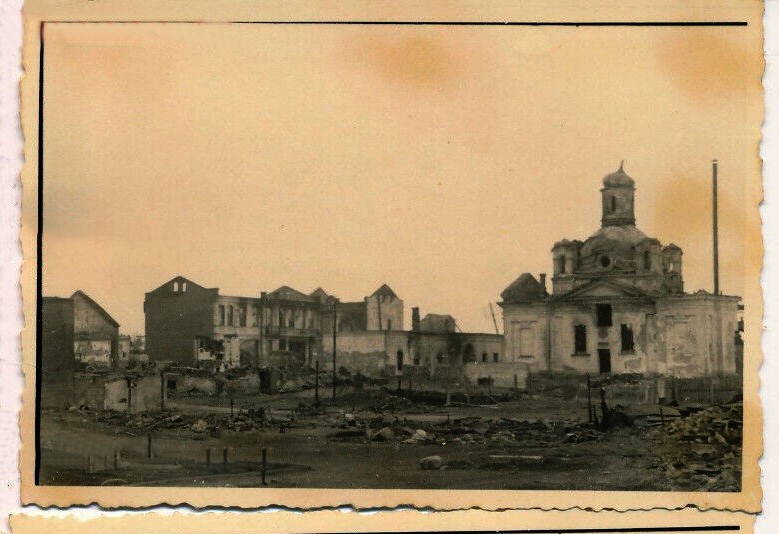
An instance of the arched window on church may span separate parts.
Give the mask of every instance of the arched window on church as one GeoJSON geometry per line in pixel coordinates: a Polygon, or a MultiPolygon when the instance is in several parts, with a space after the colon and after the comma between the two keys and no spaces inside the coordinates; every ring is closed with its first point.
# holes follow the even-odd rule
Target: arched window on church
{"type": "Polygon", "coordinates": [[[566,260],[565,256],[560,256],[558,259],[558,273],[563,274],[567,273],[566,272],[566,260]]]}
{"type": "Polygon", "coordinates": [[[651,270],[651,258],[650,251],[644,251],[643,256],[643,261],[644,269],[647,270],[651,270]]]}
{"type": "Polygon", "coordinates": [[[614,212],[617,210],[617,200],[615,196],[611,196],[610,200],[611,204],[611,211],[614,212]]]}

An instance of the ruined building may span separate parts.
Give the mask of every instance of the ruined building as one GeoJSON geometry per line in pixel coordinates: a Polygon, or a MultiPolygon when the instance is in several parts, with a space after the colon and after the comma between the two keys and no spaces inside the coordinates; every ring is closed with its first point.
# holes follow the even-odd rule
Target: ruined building
{"type": "Polygon", "coordinates": [[[338,333],[391,331],[403,324],[403,302],[386,284],[360,302],[341,302],[320,288],[308,294],[286,286],[254,296],[237,296],[219,295],[219,288],[207,288],[179,275],[144,296],[146,351],[150,360],[219,369],[240,366],[295,366],[312,365],[321,355],[332,331],[333,312],[337,314],[338,333]]]}
{"type": "Polygon", "coordinates": [[[647,236],[636,227],[634,211],[635,181],[620,169],[603,179],[601,228],[585,240],[561,240],[552,247],[553,273],[551,295],[547,290],[544,273],[538,279],[526,272],[501,293],[505,336],[505,357],[510,361],[525,361],[532,369],[557,371],[570,370],[593,373],[657,373],[681,376],[694,376],[736,372],[735,335],[740,297],[705,292],[685,293],[682,272],[682,250],[674,244],[663,245],[657,239],[647,236]]]}
{"type": "Polygon", "coordinates": [[[42,384],[42,404],[46,406],[61,405],[67,400],[73,381],[75,372],[82,368],[109,369],[116,366],[118,354],[119,324],[96,302],[82,291],[76,291],[70,298],[43,296],[42,301],[40,323],[41,338],[39,360],[42,384]]]}

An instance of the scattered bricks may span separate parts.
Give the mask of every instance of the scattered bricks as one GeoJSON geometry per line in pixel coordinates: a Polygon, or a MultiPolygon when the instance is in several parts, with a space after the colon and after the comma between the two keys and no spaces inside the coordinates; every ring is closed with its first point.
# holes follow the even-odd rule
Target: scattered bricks
{"type": "Polygon", "coordinates": [[[436,455],[432,456],[426,457],[420,460],[420,465],[421,469],[426,470],[440,470],[443,465],[443,460],[441,456],[436,455]]]}
{"type": "Polygon", "coordinates": [[[376,441],[389,441],[394,439],[395,435],[392,429],[388,427],[385,427],[380,430],[374,434],[373,439],[376,441]]]}
{"type": "Polygon", "coordinates": [[[207,422],[201,419],[197,421],[190,427],[192,431],[197,433],[201,433],[205,432],[208,428],[208,426],[207,422]]]}

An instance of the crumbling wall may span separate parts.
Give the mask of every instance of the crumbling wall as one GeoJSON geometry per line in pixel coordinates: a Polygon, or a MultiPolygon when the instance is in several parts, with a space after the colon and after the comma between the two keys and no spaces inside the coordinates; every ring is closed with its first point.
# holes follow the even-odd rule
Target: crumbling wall
{"type": "Polygon", "coordinates": [[[503,310],[505,341],[504,361],[524,361],[535,370],[545,370],[549,369],[547,334],[547,317],[549,312],[546,303],[530,303],[505,305],[503,310]]]}
{"type": "Polygon", "coordinates": [[[130,379],[134,387],[129,388],[127,379],[123,376],[105,380],[103,407],[104,409],[120,411],[128,411],[128,401],[130,405],[129,412],[136,413],[159,409],[161,405],[161,378],[157,375],[149,375],[130,379]]]}
{"type": "Polygon", "coordinates": [[[653,359],[655,340],[654,315],[656,309],[650,304],[631,302],[612,302],[612,326],[598,326],[596,319],[596,310],[595,303],[584,302],[559,305],[553,311],[551,322],[552,371],[571,371],[596,374],[602,372],[598,349],[607,349],[610,353],[610,372],[614,374],[629,373],[643,373],[653,371],[653,359]],[[579,352],[575,350],[574,328],[580,325],[586,328],[586,352],[579,352]],[[633,332],[633,348],[624,350],[622,344],[622,325],[626,325],[633,332]]]}
{"type": "MultiPolygon", "coordinates": [[[[336,366],[339,368],[343,367],[353,374],[359,373],[369,377],[381,377],[394,374],[395,362],[397,350],[403,350],[405,359],[405,335],[397,336],[390,332],[378,331],[366,331],[362,332],[348,332],[338,333],[336,339],[336,366]]],[[[332,369],[332,344],[325,343],[323,358],[320,361],[320,369],[332,369]]]]}
{"type": "Polygon", "coordinates": [[[183,375],[177,379],[177,390],[183,392],[192,391],[194,390],[209,395],[215,394],[217,390],[216,380],[212,377],[206,377],[187,375],[183,375]]]}
{"type": "Polygon", "coordinates": [[[738,298],[705,294],[686,295],[662,300],[658,305],[658,372],[681,377],[689,377],[716,374],[731,374],[736,372],[736,357],[735,336],[738,298]]]}
{"type": "Polygon", "coordinates": [[[104,407],[105,393],[105,376],[89,374],[79,374],[74,377],[71,384],[68,385],[70,389],[69,396],[69,404],[76,406],[85,406],[94,409],[101,409],[104,407]]]}

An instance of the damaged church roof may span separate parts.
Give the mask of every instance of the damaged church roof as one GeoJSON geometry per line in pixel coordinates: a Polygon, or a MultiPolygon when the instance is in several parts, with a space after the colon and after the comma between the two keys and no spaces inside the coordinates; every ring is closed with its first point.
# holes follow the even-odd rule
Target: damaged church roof
{"type": "Polygon", "coordinates": [[[544,299],[548,297],[547,291],[537,279],[531,273],[524,273],[505,289],[501,294],[501,298],[503,302],[507,303],[526,302],[544,299]]]}

